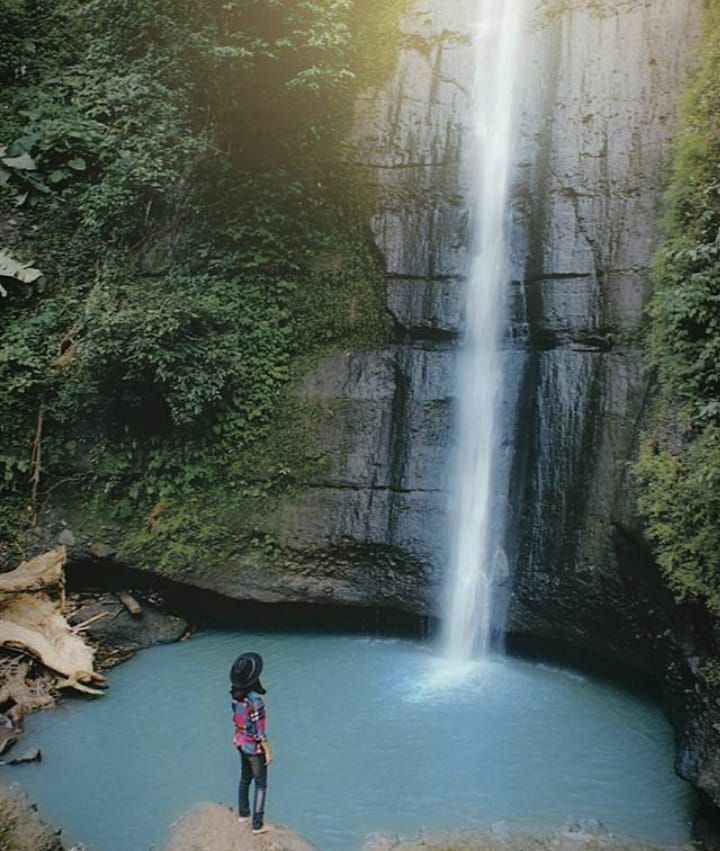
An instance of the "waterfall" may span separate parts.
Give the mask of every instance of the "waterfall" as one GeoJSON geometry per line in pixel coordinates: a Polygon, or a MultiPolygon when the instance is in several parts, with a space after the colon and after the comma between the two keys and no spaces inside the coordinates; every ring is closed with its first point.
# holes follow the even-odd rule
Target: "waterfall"
{"type": "Polygon", "coordinates": [[[502,480],[498,462],[501,446],[499,408],[503,373],[500,346],[507,320],[505,304],[509,280],[508,239],[509,221],[508,204],[515,135],[514,105],[516,84],[520,75],[520,46],[525,0],[480,0],[476,44],[476,70],[473,101],[472,180],[470,204],[470,245],[464,337],[459,359],[457,437],[451,531],[449,586],[443,630],[447,655],[458,660],[489,654],[502,630],[494,601],[496,588],[507,580],[507,562],[502,549],[503,510],[508,484],[502,480]]]}

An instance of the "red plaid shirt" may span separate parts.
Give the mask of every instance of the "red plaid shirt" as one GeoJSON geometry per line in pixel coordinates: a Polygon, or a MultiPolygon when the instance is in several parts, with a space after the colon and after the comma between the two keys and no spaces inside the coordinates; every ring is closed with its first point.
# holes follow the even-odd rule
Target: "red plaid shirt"
{"type": "Polygon", "coordinates": [[[266,731],[266,715],[264,702],[261,695],[256,692],[250,692],[243,701],[232,701],[233,720],[235,725],[234,744],[247,755],[257,755],[262,752],[260,744],[267,740],[266,731]]]}

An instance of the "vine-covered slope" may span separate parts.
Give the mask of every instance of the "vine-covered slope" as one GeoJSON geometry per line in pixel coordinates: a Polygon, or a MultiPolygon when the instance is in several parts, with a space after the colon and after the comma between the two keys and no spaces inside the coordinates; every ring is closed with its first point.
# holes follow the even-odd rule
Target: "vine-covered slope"
{"type": "MultiPolygon", "coordinates": [[[[81,505],[84,514],[123,530],[125,548],[167,570],[210,551],[222,559],[230,505],[248,518],[322,462],[322,450],[312,445],[312,409],[292,396],[293,383],[320,352],[336,346],[355,347],[384,339],[387,333],[380,271],[361,224],[366,194],[355,178],[342,143],[358,86],[373,80],[387,63],[399,0],[213,0],[204,4],[188,0],[0,0],[3,35],[0,122],[0,311],[3,331],[0,353],[0,534],[5,554],[16,554],[40,510],[56,496],[81,505]]],[[[263,534],[253,544],[272,551],[273,543],[263,534]]]]}
{"type": "Polygon", "coordinates": [[[680,131],[676,140],[671,187],[669,191],[664,243],[657,259],[656,286],[651,308],[649,358],[658,375],[658,397],[650,424],[644,436],[640,459],[635,468],[639,505],[659,563],[678,598],[701,601],[715,617],[720,613],[720,3],[714,0],[707,6],[705,39],[696,76],[683,105],[680,131]]]}

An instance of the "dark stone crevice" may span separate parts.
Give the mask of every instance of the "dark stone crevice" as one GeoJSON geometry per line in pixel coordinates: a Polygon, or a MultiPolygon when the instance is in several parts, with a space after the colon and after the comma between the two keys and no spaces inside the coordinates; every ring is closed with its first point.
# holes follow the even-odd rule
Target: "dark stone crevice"
{"type": "Polygon", "coordinates": [[[367,492],[384,492],[392,494],[435,493],[446,493],[445,490],[438,488],[423,488],[415,487],[411,488],[394,485],[367,485],[349,482],[350,483],[344,483],[336,481],[309,482],[305,483],[308,488],[316,488],[326,490],[331,490],[367,492]]]}
{"type": "Polygon", "coordinates": [[[377,163],[368,160],[349,163],[354,167],[383,171],[393,172],[397,171],[400,172],[411,170],[422,170],[426,169],[439,171],[448,166],[455,164],[455,160],[439,161],[417,162],[389,163],[377,163]]]}
{"type": "Polygon", "coordinates": [[[423,639],[434,633],[434,619],[405,610],[383,607],[294,602],[284,603],[264,603],[251,599],[236,599],[223,594],[116,562],[83,559],[69,561],[66,567],[68,592],[93,591],[115,593],[128,590],[135,592],[141,600],[150,598],[167,613],[180,617],[197,628],[262,629],[289,631],[316,630],[331,630],[393,636],[400,635],[423,639]]]}
{"type": "Polygon", "coordinates": [[[562,349],[591,353],[610,353],[615,347],[613,332],[609,330],[604,332],[600,329],[586,335],[578,332],[563,332],[544,329],[538,329],[531,335],[532,339],[530,345],[532,350],[538,352],[562,349]]]}
{"type": "Polygon", "coordinates": [[[415,343],[422,342],[452,344],[459,340],[461,336],[461,332],[432,326],[433,325],[417,325],[407,326],[395,320],[394,341],[398,344],[406,346],[411,346],[415,343]]]}
{"type": "Polygon", "coordinates": [[[585,279],[593,279],[592,273],[588,272],[569,272],[565,273],[555,272],[544,272],[528,277],[525,282],[525,285],[530,286],[547,281],[559,281],[585,279]]]}
{"type": "Polygon", "coordinates": [[[397,273],[393,274],[386,274],[385,278],[389,281],[399,280],[429,283],[456,282],[460,284],[466,280],[466,276],[459,274],[451,274],[415,275],[403,273],[397,273]]]}

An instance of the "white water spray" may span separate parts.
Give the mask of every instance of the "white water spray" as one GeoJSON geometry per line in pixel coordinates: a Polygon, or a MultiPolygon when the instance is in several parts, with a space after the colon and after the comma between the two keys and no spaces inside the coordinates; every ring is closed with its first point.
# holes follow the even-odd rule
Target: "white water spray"
{"type": "Polygon", "coordinates": [[[486,655],[492,650],[493,636],[503,625],[494,622],[493,590],[506,577],[507,569],[502,544],[500,510],[505,499],[505,485],[496,480],[500,441],[498,424],[502,371],[500,345],[506,319],[505,300],[509,275],[508,244],[508,202],[515,133],[515,92],[520,74],[520,44],[526,0],[480,0],[475,70],[470,252],[464,340],[459,363],[459,407],[449,597],[446,609],[445,638],[447,656],[457,660],[486,655]]]}

